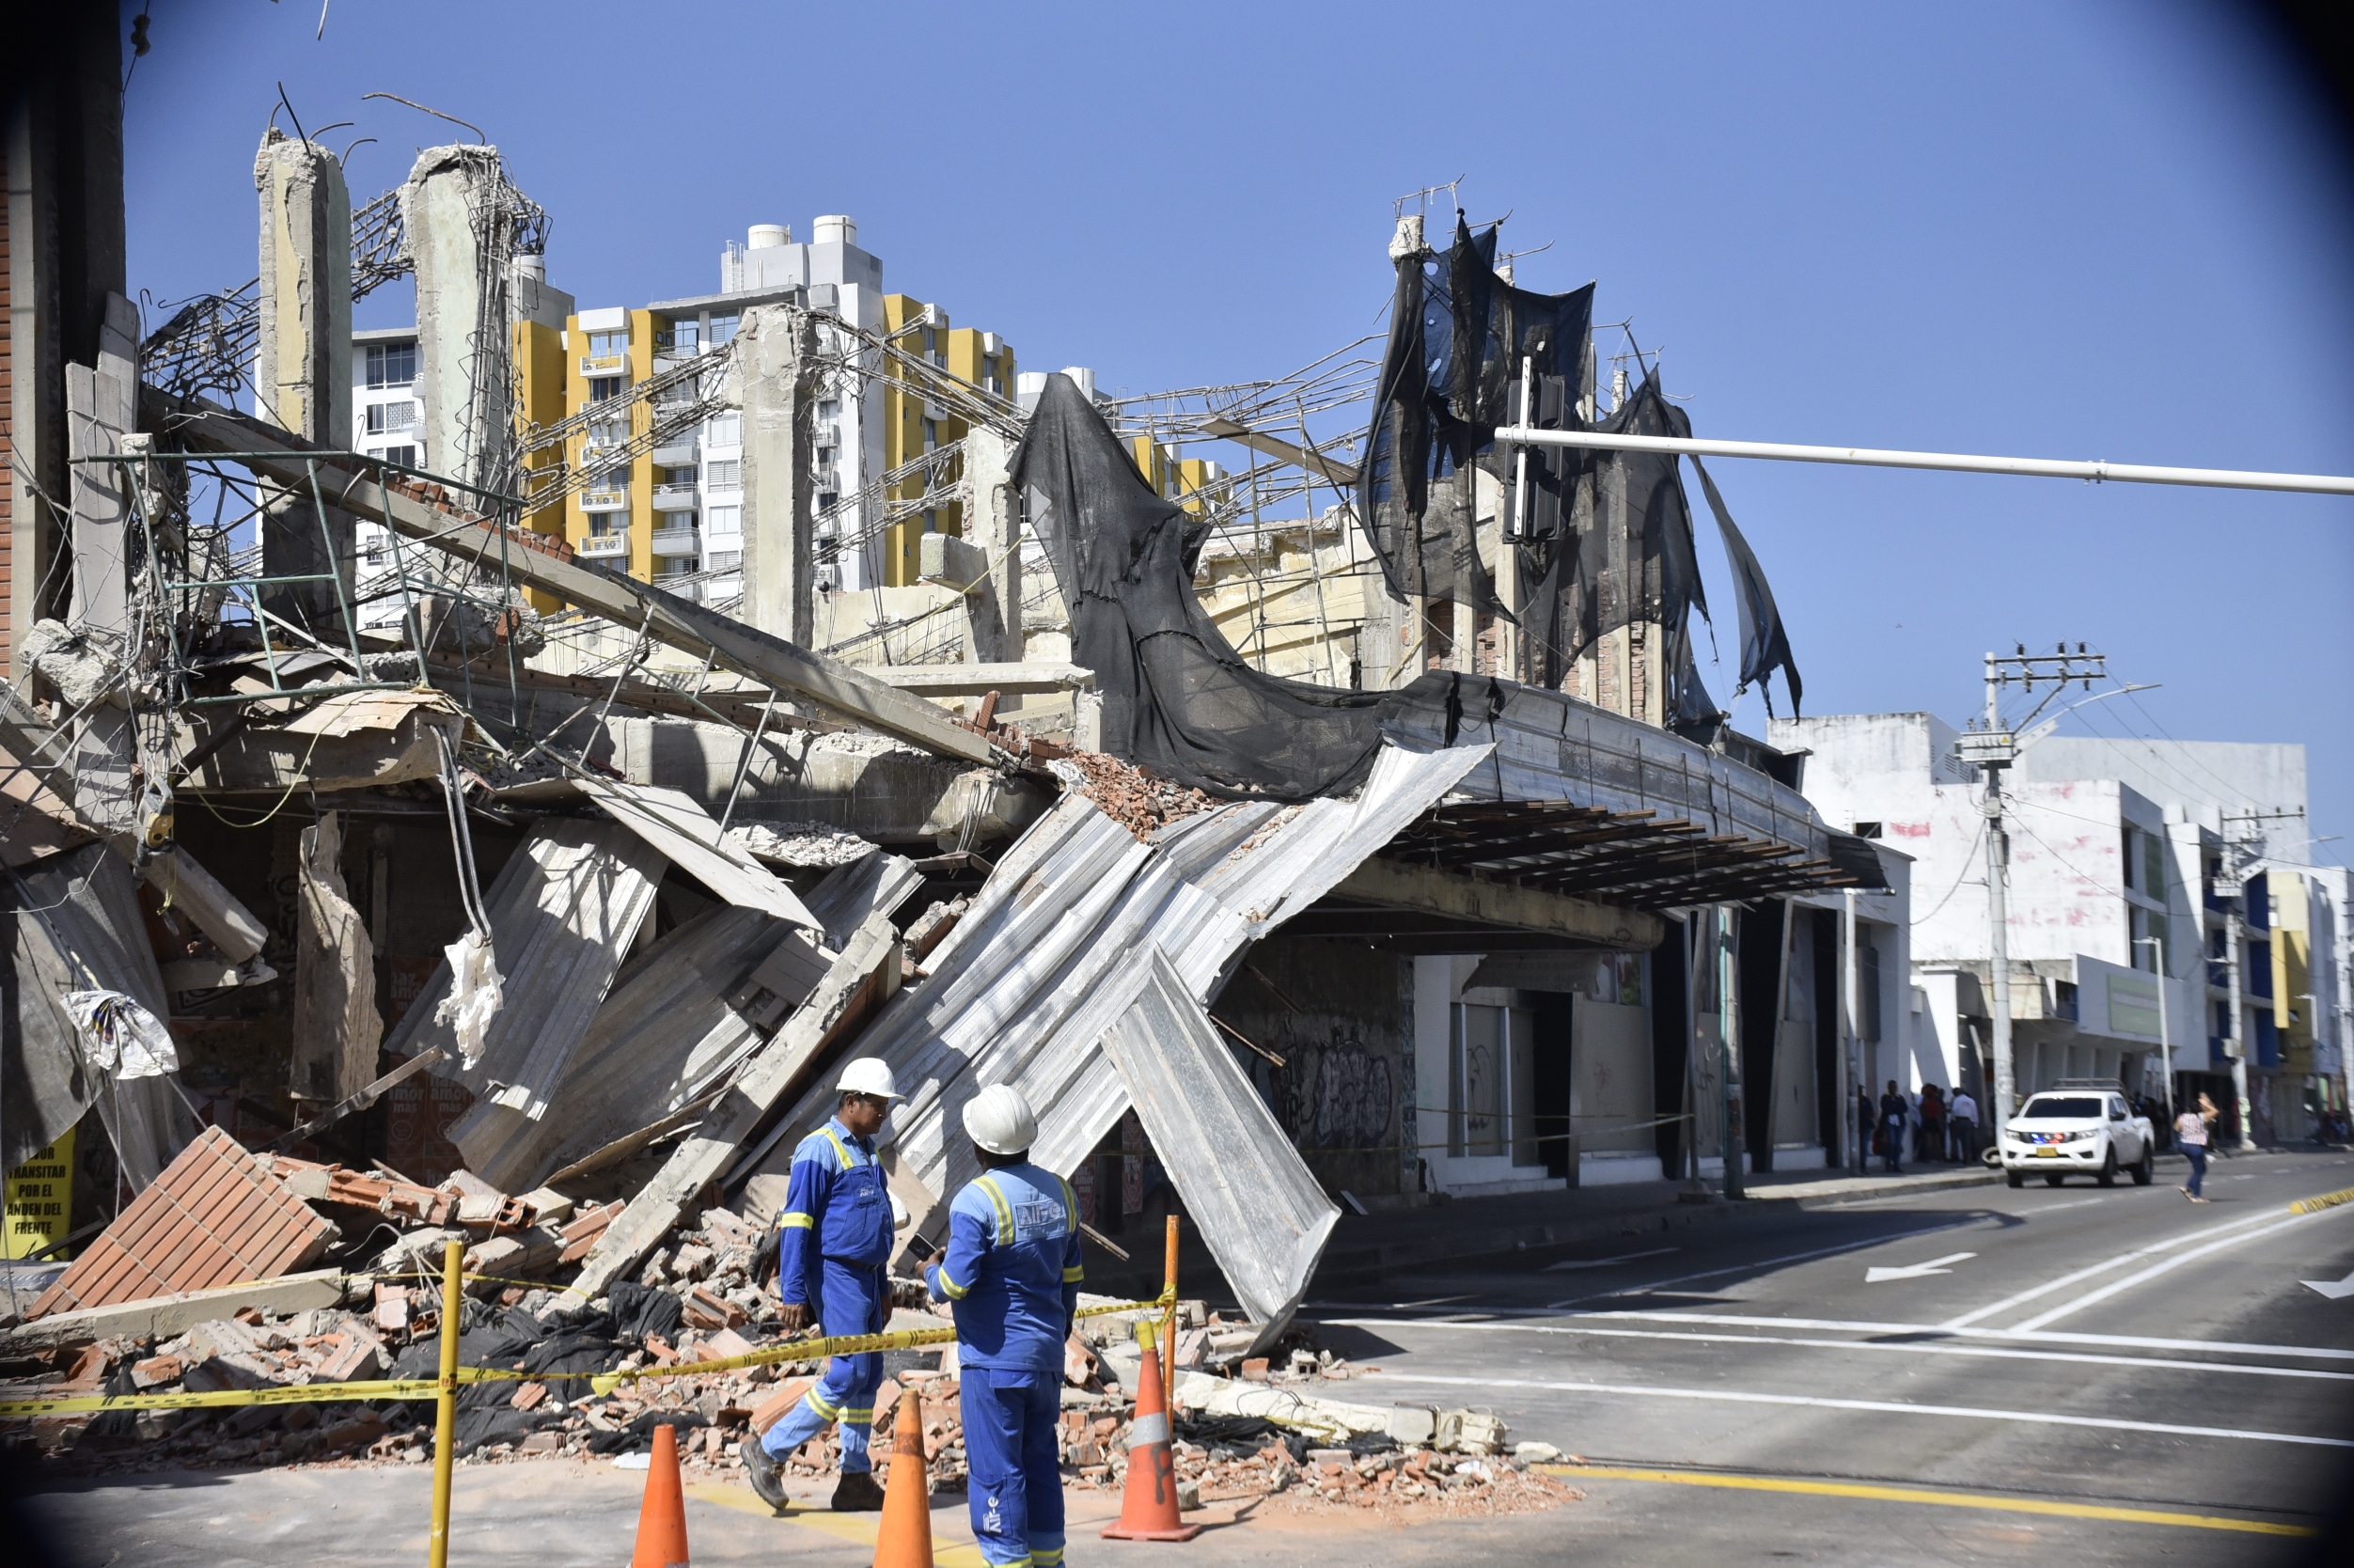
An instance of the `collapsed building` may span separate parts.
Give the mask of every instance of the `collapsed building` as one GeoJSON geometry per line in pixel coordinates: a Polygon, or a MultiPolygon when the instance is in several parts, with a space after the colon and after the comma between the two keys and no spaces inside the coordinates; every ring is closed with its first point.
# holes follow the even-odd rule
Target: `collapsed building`
{"type": "MultiPolygon", "coordinates": [[[[1800,760],[1733,732],[1698,679],[1691,613],[1707,613],[1676,459],[1500,446],[1503,425],[1688,431],[1653,370],[1600,406],[1588,289],[1541,296],[1499,276],[1493,227],[1436,249],[1400,222],[1391,327],[1355,452],[1272,426],[1298,381],[1201,396],[1156,427],[1267,460],[1215,494],[1172,497],[1138,471],[1129,412],[1054,375],[1027,408],[810,301],[782,298],[583,414],[545,426],[512,417],[512,363],[548,224],[487,146],[426,149],[400,188],[354,211],[331,150],[273,128],[254,166],[263,233],[259,276],[142,332],[115,245],[43,256],[61,357],[19,356],[11,427],[52,445],[15,452],[8,683],[0,704],[8,963],[5,1162],[66,1171],[10,1252],[55,1262],[9,1301],[22,1325],[247,1282],[392,1268],[463,1221],[507,1277],[598,1301],[661,1278],[664,1250],[720,1208],[764,1224],[796,1138],[824,1115],[838,1061],[880,1055],[911,1090],[886,1137],[912,1241],[974,1170],[956,1116],[983,1084],[1015,1083],[1041,1110],[1037,1159],[1072,1179],[1095,1241],[1182,1210],[1216,1262],[1251,1349],[1280,1334],[1343,1210],[1821,1162],[1851,1086],[1840,1005],[1842,890],[1885,890],[1899,859],[1825,825],[1798,792],[1800,760]],[[967,532],[932,537],[952,661],[863,665],[810,646],[825,596],[810,475],[813,402],[846,380],[900,386],[968,419],[955,475],[967,532]],[[620,449],[653,449],[716,408],[742,416],[746,489],[740,598],[676,592],[601,566],[541,523],[620,449]],[[1337,548],[1320,517],[1263,526],[1256,510],[1279,468],[1334,495],[1346,559],[1378,577],[1355,619],[1319,623],[1304,680],[1237,646],[1217,565],[1273,559],[1297,602],[1337,548]],[[353,297],[414,274],[430,473],[347,451],[353,297]],[[213,1167],[252,1202],[210,1210],[183,1197],[213,1167]]],[[[1698,474],[1740,586],[1740,680],[1799,682],[1765,574],[1706,473],[1698,474]]]]}

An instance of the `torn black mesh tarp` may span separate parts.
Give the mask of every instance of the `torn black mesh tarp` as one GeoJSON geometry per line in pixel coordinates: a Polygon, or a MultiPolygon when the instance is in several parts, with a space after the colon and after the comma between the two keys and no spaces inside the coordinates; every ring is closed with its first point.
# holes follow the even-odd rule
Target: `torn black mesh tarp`
{"type": "Polygon", "coordinates": [[[1740,663],[1736,696],[1753,682],[1759,686],[1770,715],[1773,711],[1768,676],[1777,666],[1783,671],[1793,714],[1798,714],[1803,687],[1772,592],[1759,561],[1735,525],[1716,486],[1696,454],[1690,458],[1709,506],[1718,525],[1737,590],[1740,630],[1740,663]]]}
{"type": "Polygon", "coordinates": [[[1493,229],[1475,241],[1458,216],[1457,242],[1447,253],[1408,255],[1398,259],[1389,337],[1376,391],[1360,486],[1360,519],[1394,599],[1423,598],[1467,604],[1510,617],[1479,554],[1472,524],[1478,497],[1474,461],[1491,443],[1502,409],[1500,379],[1492,398],[1483,391],[1486,365],[1502,362],[1489,342],[1495,237],[1493,229]]]}
{"type": "Polygon", "coordinates": [[[1029,521],[1053,567],[1069,615],[1074,661],[1093,671],[1102,702],[1103,749],[1173,781],[1226,796],[1299,800],[1348,791],[1364,777],[1379,742],[1378,694],[1348,692],[1272,677],[1254,669],[1231,647],[1196,598],[1184,558],[1188,514],[1152,490],[1102,416],[1068,377],[1051,374],[1012,465],[1012,482],[1030,499],[1029,521]]]}
{"type": "MultiPolygon", "coordinates": [[[[1593,452],[1572,486],[1570,529],[1549,546],[1538,541],[1522,554],[1531,584],[1522,622],[1529,681],[1558,688],[1573,664],[1604,635],[1639,621],[1659,624],[1672,636],[1683,635],[1690,608],[1708,614],[1698,569],[1689,508],[1672,453],[1593,452]]],[[[1648,378],[1600,423],[1607,432],[1649,435],[1689,435],[1688,418],[1665,398],[1655,375],[1648,378]]],[[[1662,665],[1672,672],[1677,663],[1670,657],[1662,665]]]]}

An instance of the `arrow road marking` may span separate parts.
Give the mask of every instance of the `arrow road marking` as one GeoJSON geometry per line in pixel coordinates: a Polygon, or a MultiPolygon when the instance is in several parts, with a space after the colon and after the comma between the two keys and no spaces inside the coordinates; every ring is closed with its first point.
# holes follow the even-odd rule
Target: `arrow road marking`
{"type": "Polygon", "coordinates": [[[1973,1252],[1960,1252],[1919,1264],[1893,1267],[1876,1266],[1867,1268],[1866,1283],[1920,1278],[1930,1275],[1951,1273],[1947,1266],[1978,1256],[1973,1252]]]}
{"type": "Polygon", "coordinates": [[[2300,1282],[2331,1300],[2341,1300],[2354,1295],[2354,1272],[2350,1272],[2344,1279],[2336,1281],[2306,1280],[2300,1282]]]}

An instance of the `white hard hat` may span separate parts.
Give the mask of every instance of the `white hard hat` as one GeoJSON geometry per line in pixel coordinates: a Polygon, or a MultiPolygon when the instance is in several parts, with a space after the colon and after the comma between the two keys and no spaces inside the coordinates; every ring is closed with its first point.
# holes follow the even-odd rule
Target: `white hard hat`
{"type": "Polygon", "coordinates": [[[1024,1096],[1011,1086],[1001,1084],[986,1087],[965,1106],[962,1123],[972,1141],[990,1153],[1014,1156],[1030,1149],[1038,1132],[1035,1115],[1024,1096]]]}
{"type": "Polygon", "coordinates": [[[894,1076],[888,1064],[880,1058],[856,1058],[846,1063],[836,1084],[837,1091],[873,1096],[888,1100],[902,1097],[896,1090],[894,1076]]]}

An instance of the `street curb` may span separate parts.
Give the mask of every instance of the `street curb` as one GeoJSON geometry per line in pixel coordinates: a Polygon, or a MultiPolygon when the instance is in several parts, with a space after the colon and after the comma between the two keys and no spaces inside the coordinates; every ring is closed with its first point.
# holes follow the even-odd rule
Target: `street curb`
{"type": "Polygon", "coordinates": [[[1393,1243],[1351,1246],[1340,1236],[1320,1262],[1314,1278],[1321,1283],[1374,1281],[1432,1264],[1449,1264],[1500,1258],[1522,1258],[1594,1240],[1652,1235],[1704,1224],[1779,1217],[1889,1198],[2000,1184],[1998,1172],[1967,1171],[1932,1179],[1919,1179],[1845,1194],[1803,1198],[1754,1196],[1734,1203],[1717,1199],[1705,1204],[1676,1204],[1628,1213],[1481,1226],[1467,1214],[1465,1224],[1439,1234],[1393,1243]]]}

